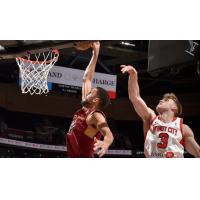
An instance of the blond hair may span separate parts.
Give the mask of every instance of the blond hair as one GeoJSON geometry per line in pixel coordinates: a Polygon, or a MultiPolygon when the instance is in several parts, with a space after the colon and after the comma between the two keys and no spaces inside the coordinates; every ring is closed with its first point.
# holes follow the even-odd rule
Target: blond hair
{"type": "Polygon", "coordinates": [[[167,93],[163,95],[163,98],[166,99],[171,99],[176,103],[177,107],[177,111],[175,112],[175,116],[180,116],[182,113],[182,106],[177,97],[174,93],[167,93]]]}

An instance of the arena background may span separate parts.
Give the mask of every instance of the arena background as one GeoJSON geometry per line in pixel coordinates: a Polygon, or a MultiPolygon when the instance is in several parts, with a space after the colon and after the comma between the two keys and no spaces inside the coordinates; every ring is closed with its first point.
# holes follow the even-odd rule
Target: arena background
{"type": "MultiPolygon", "coordinates": [[[[199,52],[199,41],[167,41],[123,40],[105,41],[101,41],[100,53],[96,69],[98,73],[108,74],[117,76],[116,89],[116,98],[113,99],[110,106],[105,112],[107,116],[108,123],[113,133],[115,138],[114,142],[105,157],[144,157],[143,150],[144,139],[143,138],[142,122],[135,112],[128,98],[128,93],[127,86],[128,76],[122,75],[120,69],[120,64],[131,64],[138,70],[141,95],[150,107],[154,109],[162,95],[167,92],[173,92],[177,94],[183,106],[183,114],[184,122],[190,126],[194,132],[197,142],[200,143],[200,136],[198,135],[199,127],[198,119],[200,115],[199,109],[200,95],[200,91],[199,87],[200,83],[199,52]]],[[[36,95],[22,94],[20,89],[19,70],[15,58],[17,55],[22,55],[28,51],[37,51],[43,49],[58,48],[60,52],[60,56],[56,66],[81,70],[85,69],[91,57],[91,50],[83,51],[78,51],[72,46],[75,41],[55,40],[0,40],[0,123],[1,127],[0,138],[0,157],[6,157],[19,158],[23,157],[27,158],[38,157],[66,157],[65,144],[65,135],[69,127],[74,113],[80,106],[80,88],[55,83],[51,84],[51,91],[46,95],[36,95]]],[[[186,152],[185,152],[185,157],[193,157],[186,152]]]]}

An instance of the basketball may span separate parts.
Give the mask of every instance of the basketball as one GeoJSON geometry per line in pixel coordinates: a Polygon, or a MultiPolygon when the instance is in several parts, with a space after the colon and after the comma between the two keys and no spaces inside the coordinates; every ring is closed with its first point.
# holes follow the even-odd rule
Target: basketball
{"type": "Polygon", "coordinates": [[[90,48],[92,44],[92,42],[79,42],[75,43],[75,48],[78,50],[84,51],[90,48]]]}

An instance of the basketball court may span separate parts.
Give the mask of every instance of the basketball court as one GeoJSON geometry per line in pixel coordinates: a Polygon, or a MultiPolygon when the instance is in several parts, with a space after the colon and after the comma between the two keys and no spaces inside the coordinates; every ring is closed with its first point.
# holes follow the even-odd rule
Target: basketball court
{"type": "MultiPolygon", "coordinates": [[[[0,40],[0,92],[1,126],[0,149],[2,157],[65,157],[67,150],[64,143],[64,135],[69,125],[74,112],[80,105],[81,78],[84,70],[87,65],[91,55],[90,50],[81,51],[74,48],[77,42],[88,42],[90,41],[60,40],[0,40]]],[[[144,98],[153,108],[156,102],[164,92],[169,90],[178,94],[184,106],[184,117],[188,122],[191,121],[195,132],[199,131],[198,119],[199,115],[200,90],[197,86],[200,85],[198,41],[193,42],[189,41],[156,41],[134,40],[118,41],[120,40],[109,41],[103,40],[101,44],[100,54],[97,65],[97,71],[94,81],[94,86],[99,85],[105,87],[108,91],[112,99],[112,105],[105,111],[108,118],[108,122],[113,132],[116,139],[111,149],[107,152],[106,157],[144,157],[143,150],[143,144],[142,123],[132,108],[128,98],[128,92],[127,83],[128,77],[121,74],[119,65],[123,64],[130,64],[135,66],[140,76],[139,80],[144,98]]],[[[200,137],[196,135],[198,141],[200,142],[200,137]]],[[[191,157],[186,152],[186,157],[191,157]]]]}

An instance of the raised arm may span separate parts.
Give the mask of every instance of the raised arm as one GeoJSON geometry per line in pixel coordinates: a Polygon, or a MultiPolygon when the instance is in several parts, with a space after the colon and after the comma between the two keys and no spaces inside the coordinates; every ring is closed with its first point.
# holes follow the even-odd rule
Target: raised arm
{"type": "Polygon", "coordinates": [[[134,67],[130,66],[131,65],[125,66],[127,65],[121,65],[121,71],[124,75],[124,73],[128,73],[129,74],[128,87],[129,98],[133,105],[135,110],[140,117],[144,120],[151,120],[155,115],[154,111],[149,108],[141,97],[138,83],[138,79],[137,72],[134,67]]]}
{"type": "Polygon", "coordinates": [[[100,43],[98,42],[94,42],[91,47],[93,48],[93,50],[92,54],[93,54],[89,64],[88,65],[84,73],[82,87],[82,100],[85,100],[87,94],[91,91],[91,87],[94,74],[97,61],[99,53],[100,45],[100,43]]]}
{"type": "Polygon", "coordinates": [[[191,154],[195,157],[196,157],[200,158],[200,147],[195,140],[193,132],[190,128],[190,127],[184,124],[183,125],[182,129],[183,128],[184,137],[185,149],[191,154]]]}

